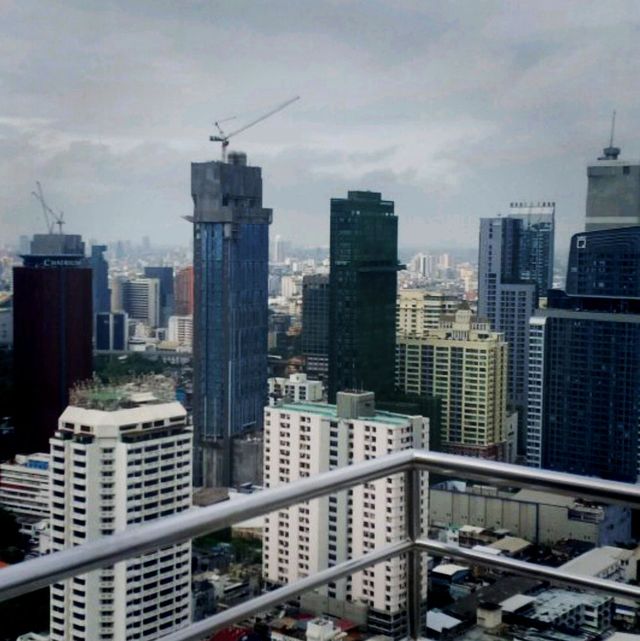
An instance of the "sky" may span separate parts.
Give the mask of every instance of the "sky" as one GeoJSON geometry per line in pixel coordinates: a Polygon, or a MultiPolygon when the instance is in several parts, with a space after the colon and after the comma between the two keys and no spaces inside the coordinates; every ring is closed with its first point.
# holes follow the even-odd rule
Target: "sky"
{"type": "Polygon", "coordinates": [[[480,217],[507,213],[510,201],[556,201],[558,248],[568,245],[569,235],[583,229],[587,163],[594,161],[608,141],[612,109],[618,110],[615,140],[625,158],[640,158],[640,93],[638,67],[640,56],[640,3],[635,0],[447,0],[230,0],[226,1],[164,0],[0,0],[0,242],[11,242],[19,235],[45,231],[42,213],[31,192],[39,180],[52,209],[65,211],[66,231],[104,242],[150,236],[154,243],[187,244],[193,230],[182,217],[191,213],[190,162],[219,159],[219,145],[208,141],[215,120],[236,116],[222,125],[235,129],[297,94],[302,99],[231,140],[231,148],[247,152],[250,164],[263,167],[264,205],[275,210],[271,232],[297,244],[313,246],[328,244],[329,200],[356,188],[378,191],[396,203],[402,245],[421,249],[476,247],[480,217]]]}

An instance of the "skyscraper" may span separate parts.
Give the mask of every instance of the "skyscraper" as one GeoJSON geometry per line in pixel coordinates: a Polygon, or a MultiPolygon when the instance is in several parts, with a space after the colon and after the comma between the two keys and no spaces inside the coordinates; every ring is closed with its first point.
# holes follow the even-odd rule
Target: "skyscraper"
{"type": "MultiPolygon", "coordinates": [[[[527,396],[529,319],[533,314],[538,304],[538,286],[535,281],[522,277],[532,272],[530,266],[522,263],[521,252],[523,221],[519,218],[481,218],[479,254],[478,301],[478,317],[489,321],[493,330],[503,333],[509,347],[507,395],[509,406],[519,412],[518,452],[523,455],[526,449],[525,427],[526,421],[527,396]]],[[[541,268],[538,273],[546,273],[541,268]]]]}
{"type": "Polygon", "coordinates": [[[613,146],[613,133],[609,145],[603,151],[603,156],[599,157],[596,163],[590,164],[587,169],[588,185],[585,228],[586,232],[606,229],[612,229],[640,225],[640,162],[619,160],[620,149],[613,146]]]}
{"type": "Polygon", "coordinates": [[[189,266],[177,271],[175,278],[175,315],[184,316],[193,315],[193,293],[194,285],[193,266],[189,266]]]}
{"type": "Polygon", "coordinates": [[[379,192],[350,191],[347,198],[331,198],[330,249],[330,289],[329,360],[329,401],[335,400],[338,391],[350,389],[368,389],[383,399],[393,394],[394,386],[397,271],[402,268],[398,261],[398,220],[395,214],[393,201],[383,200],[379,192]]]}
{"type": "Polygon", "coordinates": [[[156,278],[159,282],[159,296],[160,314],[159,325],[162,327],[168,327],[168,318],[174,314],[175,303],[174,298],[174,279],[173,268],[169,266],[151,266],[144,269],[144,274],[146,278],[156,278]]]}
{"type": "Polygon", "coordinates": [[[104,312],[96,314],[95,322],[95,349],[101,351],[124,351],[128,349],[129,332],[128,321],[128,315],[124,312],[104,312]]]}
{"type": "Polygon", "coordinates": [[[227,162],[191,163],[191,182],[194,210],[194,297],[193,342],[194,359],[193,410],[196,447],[195,468],[196,485],[230,485],[234,478],[232,450],[234,437],[261,430],[263,422],[263,410],[267,400],[268,275],[268,233],[273,211],[262,207],[262,180],[260,167],[248,167],[245,153],[229,153],[227,162]]]}
{"type": "MultiPolygon", "coordinates": [[[[175,392],[170,381],[154,377],[143,382],[106,389],[102,387],[74,390],[70,404],[60,418],[57,431],[51,441],[51,551],[57,551],[122,531],[129,527],[188,510],[191,506],[192,434],[184,408],[175,400],[175,392]]],[[[167,546],[103,569],[53,584],[50,590],[50,641],[113,639],[119,641],[129,639],[152,640],[188,625],[190,621],[191,541],[167,546]]]]}
{"type": "MultiPolygon", "coordinates": [[[[368,392],[352,393],[338,392],[336,405],[317,403],[289,403],[265,409],[265,426],[264,483],[269,488],[390,453],[412,448],[427,448],[429,444],[429,422],[426,418],[376,410],[374,394],[368,392]],[[290,448],[281,446],[282,441],[293,444],[290,448]]],[[[280,585],[290,583],[352,558],[356,558],[381,546],[403,540],[405,536],[405,490],[403,474],[396,474],[335,494],[271,513],[265,517],[263,544],[263,576],[269,585],[280,585]]],[[[323,603],[323,610],[340,617],[347,600],[368,605],[367,626],[370,631],[397,639],[406,638],[407,570],[405,557],[397,557],[320,588],[319,592],[329,599],[323,603]]],[[[421,529],[427,528],[428,477],[422,473],[420,493],[423,509],[417,510],[421,529]]],[[[427,588],[423,585],[423,598],[427,588]]]]}
{"type": "Polygon", "coordinates": [[[56,429],[58,418],[68,403],[68,390],[79,381],[90,379],[93,371],[92,362],[92,272],[85,258],[83,241],[78,235],[49,234],[34,236],[31,254],[23,256],[24,265],[13,268],[14,287],[13,309],[14,319],[14,356],[17,438],[23,452],[47,451],[49,439],[56,429]]]}
{"type": "Polygon", "coordinates": [[[160,283],[158,279],[154,278],[139,278],[121,282],[122,302],[123,310],[128,314],[129,318],[140,321],[152,328],[158,327],[160,323],[160,283]]]}
{"type": "Polygon", "coordinates": [[[519,251],[519,262],[520,266],[519,275],[522,280],[535,282],[538,286],[539,296],[546,296],[546,291],[553,286],[555,223],[555,202],[528,203],[524,202],[511,202],[509,218],[521,220],[519,251]]]}
{"type": "Polygon", "coordinates": [[[516,444],[511,436],[516,434],[517,426],[512,425],[514,416],[507,415],[506,399],[508,347],[502,334],[492,332],[488,324],[473,318],[470,311],[460,309],[452,316],[441,318],[438,328],[430,328],[420,335],[398,335],[397,351],[396,384],[398,390],[406,394],[437,397],[442,400],[441,441],[444,451],[477,457],[513,461],[516,444]]]}
{"type": "Polygon", "coordinates": [[[92,245],[91,249],[90,264],[92,271],[93,314],[96,314],[110,311],[111,307],[111,292],[109,288],[108,277],[108,272],[109,266],[103,255],[107,249],[107,245],[92,245]]]}
{"type": "Polygon", "coordinates": [[[566,291],[551,290],[547,308],[538,310],[530,322],[529,393],[527,460],[533,466],[635,483],[638,475],[638,431],[640,423],[640,363],[637,356],[640,352],[640,226],[575,234],[571,242],[566,291]]]}
{"type": "Polygon", "coordinates": [[[302,283],[302,352],[306,359],[306,372],[325,381],[328,375],[329,331],[329,274],[314,274],[304,276],[302,283]]]}

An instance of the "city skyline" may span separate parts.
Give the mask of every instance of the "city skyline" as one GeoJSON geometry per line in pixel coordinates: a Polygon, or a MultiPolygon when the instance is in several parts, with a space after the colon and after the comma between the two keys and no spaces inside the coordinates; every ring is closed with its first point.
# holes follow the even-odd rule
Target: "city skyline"
{"type": "Polygon", "coordinates": [[[38,204],[29,194],[40,179],[53,209],[66,211],[68,230],[111,243],[122,227],[139,238],[152,226],[157,242],[189,238],[190,228],[180,218],[188,212],[189,161],[218,159],[219,149],[207,142],[215,119],[237,114],[240,125],[298,92],[303,99],[281,114],[232,141],[232,148],[243,150],[265,171],[265,197],[278,215],[272,231],[301,244],[328,240],[328,198],[350,189],[378,189],[394,200],[401,218],[400,245],[423,235],[427,244],[470,247],[477,241],[473,222],[503,212],[514,199],[556,201],[559,246],[566,246],[570,234],[583,228],[587,163],[593,163],[608,140],[611,110],[619,110],[615,142],[625,159],[639,155],[633,124],[640,113],[632,95],[637,21],[630,2],[600,4],[572,2],[512,7],[498,1],[472,7],[426,7],[421,3],[369,3],[365,14],[360,3],[326,5],[310,12],[286,2],[277,2],[268,16],[228,4],[210,13],[205,6],[148,8],[73,2],[55,10],[24,3],[7,6],[0,15],[0,22],[11,35],[10,52],[0,65],[7,100],[0,116],[0,148],[4,151],[0,174],[11,187],[0,198],[0,235],[6,238],[43,230],[38,204]],[[211,60],[225,60],[212,73],[211,60]]]}

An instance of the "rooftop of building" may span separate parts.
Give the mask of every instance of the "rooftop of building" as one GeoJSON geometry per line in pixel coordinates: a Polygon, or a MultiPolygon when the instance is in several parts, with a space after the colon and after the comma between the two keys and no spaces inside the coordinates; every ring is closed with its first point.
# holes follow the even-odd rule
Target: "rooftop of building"
{"type": "MultiPolygon", "coordinates": [[[[284,403],[273,409],[307,414],[318,415],[333,420],[339,420],[340,418],[337,413],[337,405],[326,403],[298,402],[284,403]]],[[[377,422],[397,426],[406,426],[409,416],[380,410],[376,410],[372,416],[366,416],[358,417],[358,420],[364,420],[370,422],[377,422]]]]}
{"type": "Polygon", "coordinates": [[[618,563],[627,561],[636,554],[636,550],[632,550],[610,546],[601,546],[588,551],[562,565],[560,569],[575,574],[589,576],[596,576],[610,568],[618,563]]]}
{"type": "Polygon", "coordinates": [[[596,607],[606,602],[610,597],[601,596],[593,594],[589,594],[562,589],[549,589],[536,597],[535,604],[535,612],[532,616],[534,619],[545,622],[551,622],[575,608],[584,605],[596,607]]]}
{"type": "Polygon", "coordinates": [[[69,404],[74,407],[107,411],[113,411],[175,401],[175,386],[173,380],[160,375],[147,375],[126,382],[111,384],[103,384],[97,381],[81,382],[71,390],[69,404]]]}

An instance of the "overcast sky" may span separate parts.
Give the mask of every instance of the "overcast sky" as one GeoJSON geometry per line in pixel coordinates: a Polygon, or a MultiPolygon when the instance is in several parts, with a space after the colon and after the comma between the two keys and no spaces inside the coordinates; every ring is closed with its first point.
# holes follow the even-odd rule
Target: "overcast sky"
{"type": "Polygon", "coordinates": [[[595,159],[608,140],[611,109],[618,109],[616,140],[625,158],[640,157],[640,3],[636,0],[510,0],[500,1],[370,0],[238,0],[218,1],[0,0],[0,240],[11,241],[19,234],[43,231],[42,214],[30,193],[39,179],[53,208],[65,210],[68,231],[104,241],[150,237],[157,242],[187,242],[192,229],[181,217],[191,212],[190,162],[219,158],[219,147],[207,141],[216,119],[237,115],[233,128],[297,94],[303,99],[235,139],[230,147],[247,152],[250,163],[263,166],[264,204],[274,209],[273,232],[300,244],[327,244],[329,199],[352,189],[373,189],[396,202],[402,244],[420,247],[472,247],[477,244],[478,218],[506,211],[511,200],[556,200],[560,248],[583,226],[587,163],[595,159]]]}

